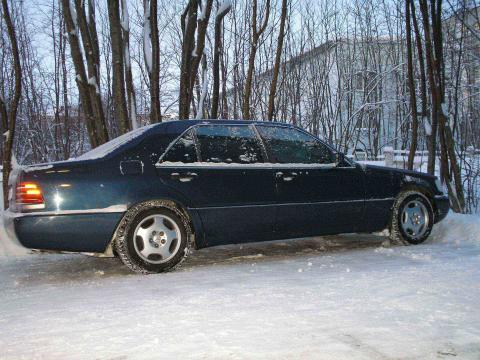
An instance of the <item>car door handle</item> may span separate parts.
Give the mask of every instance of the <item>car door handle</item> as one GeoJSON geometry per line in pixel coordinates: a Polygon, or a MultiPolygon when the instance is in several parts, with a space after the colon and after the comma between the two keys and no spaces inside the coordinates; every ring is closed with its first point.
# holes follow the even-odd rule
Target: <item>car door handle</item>
{"type": "Polygon", "coordinates": [[[277,172],[275,175],[277,180],[281,179],[285,182],[289,182],[295,179],[298,175],[296,172],[290,172],[287,174],[286,174],[282,172],[277,172]]]}
{"type": "Polygon", "coordinates": [[[175,173],[171,173],[170,176],[172,180],[177,180],[181,182],[189,182],[198,177],[198,174],[193,172],[180,173],[174,172],[175,173]]]}

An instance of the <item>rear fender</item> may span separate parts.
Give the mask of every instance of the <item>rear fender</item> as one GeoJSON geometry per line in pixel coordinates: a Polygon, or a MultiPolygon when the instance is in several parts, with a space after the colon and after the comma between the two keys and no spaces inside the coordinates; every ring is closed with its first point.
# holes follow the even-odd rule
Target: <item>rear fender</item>
{"type": "MultiPolygon", "coordinates": [[[[152,206],[159,206],[158,203],[161,202],[160,206],[179,211],[187,218],[191,228],[192,237],[191,241],[195,249],[199,249],[205,247],[203,224],[199,215],[195,210],[187,208],[182,202],[172,198],[163,198],[161,199],[154,199],[138,202],[129,206],[129,209],[151,202],[152,206]]],[[[129,212],[128,209],[119,222],[104,253],[101,255],[109,257],[113,256],[113,243],[117,236],[120,225],[127,216],[129,216],[129,212]]]]}

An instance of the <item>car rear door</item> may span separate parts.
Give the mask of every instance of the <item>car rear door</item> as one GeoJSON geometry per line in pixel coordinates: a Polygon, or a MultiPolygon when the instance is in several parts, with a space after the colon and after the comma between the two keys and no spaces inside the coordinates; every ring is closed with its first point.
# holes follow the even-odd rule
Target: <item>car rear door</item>
{"type": "Polygon", "coordinates": [[[162,182],[179,192],[190,201],[189,206],[200,215],[205,233],[206,245],[212,245],[263,240],[272,237],[275,217],[275,184],[273,171],[263,166],[265,155],[255,130],[252,125],[240,125],[202,124],[194,127],[186,133],[168,150],[157,165],[157,172],[162,182]]]}
{"type": "Polygon", "coordinates": [[[311,135],[294,127],[286,126],[256,125],[262,138],[275,171],[277,196],[278,203],[275,230],[280,237],[296,237],[356,231],[363,218],[365,193],[364,174],[362,170],[353,165],[346,162],[337,166],[333,150],[311,135]]]}

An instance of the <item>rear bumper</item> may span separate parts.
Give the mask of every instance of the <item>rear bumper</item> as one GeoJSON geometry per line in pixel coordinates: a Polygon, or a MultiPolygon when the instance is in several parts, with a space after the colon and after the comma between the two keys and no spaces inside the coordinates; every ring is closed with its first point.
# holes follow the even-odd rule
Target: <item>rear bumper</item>
{"type": "Polygon", "coordinates": [[[100,253],[105,251],[121,218],[124,213],[94,213],[90,214],[80,214],[58,215],[53,216],[47,215],[39,215],[15,216],[12,220],[17,237],[21,244],[25,247],[33,249],[78,252],[91,252],[100,253]]]}
{"type": "Polygon", "coordinates": [[[442,220],[446,217],[448,213],[450,208],[450,204],[449,199],[447,195],[436,195],[434,199],[435,205],[434,203],[435,211],[435,223],[436,223],[442,220]]]}

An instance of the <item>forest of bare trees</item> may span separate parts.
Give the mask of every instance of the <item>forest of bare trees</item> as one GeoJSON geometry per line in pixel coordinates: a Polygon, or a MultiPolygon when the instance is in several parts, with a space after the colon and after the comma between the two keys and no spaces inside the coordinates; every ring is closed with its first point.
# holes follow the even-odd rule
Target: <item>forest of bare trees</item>
{"type": "Polygon", "coordinates": [[[474,213],[479,207],[480,167],[478,154],[480,150],[480,5],[477,0],[252,0],[174,0],[167,2],[154,0],[116,1],[84,0],[2,0],[0,23],[0,106],[4,184],[8,179],[11,163],[29,164],[69,159],[135,128],[151,123],[188,118],[239,118],[288,122],[307,129],[353,157],[360,150],[371,160],[380,158],[386,146],[409,151],[407,167],[414,168],[415,151],[428,150],[427,171],[439,174],[450,192],[454,210],[474,213]]]}

